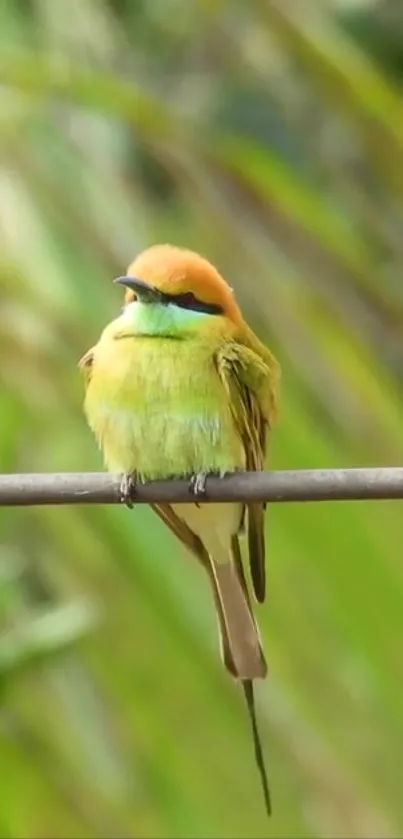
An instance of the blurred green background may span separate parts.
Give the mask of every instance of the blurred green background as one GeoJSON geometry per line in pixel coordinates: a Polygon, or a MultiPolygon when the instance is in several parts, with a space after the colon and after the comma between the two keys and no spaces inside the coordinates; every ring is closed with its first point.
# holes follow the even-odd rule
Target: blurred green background
{"type": "MultiPolygon", "coordinates": [[[[0,354],[0,468],[3,472],[99,470],[102,461],[82,415],[83,384],[75,364],[122,305],[119,290],[110,282],[145,245],[165,240],[199,250],[216,264],[235,289],[246,316],[278,356],[283,369],[281,420],[271,441],[269,464],[274,468],[400,465],[403,453],[403,98],[403,3],[385,2],[169,0],[4,0],[0,5],[0,354]]],[[[210,590],[201,572],[147,508],[84,507],[5,509],[0,514],[0,834],[5,837],[354,837],[403,835],[403,621],[402,506],[398,502],[273,505],[268,512],[269,601],[257,610],[271,669],[268,681],[258,686],[258,707],[274,802],[274,817],[266,821],[242,698],[221,667],[210,590]]]]}

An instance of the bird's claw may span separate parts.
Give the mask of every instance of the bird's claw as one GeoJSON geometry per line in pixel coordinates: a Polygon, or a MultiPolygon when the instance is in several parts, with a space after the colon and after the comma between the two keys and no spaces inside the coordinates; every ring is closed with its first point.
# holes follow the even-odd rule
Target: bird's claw
{"type": "Polygon", "coordinates": [[[189,483],[189,490],[195,497],[199,498],[205,496],[207,491],[206,485],[207,479],[207,473],[198,473],[191,476],[189,483]]]}
{"type": "Polygon", "coordinates": [[[120,487],[120,495],[121,503],[126,505],[129,509],[133,509],[133,501],[135,497],[138,480],[137,474],[134,472],[130,473],[124,473],[121,480],[120,487]]]}

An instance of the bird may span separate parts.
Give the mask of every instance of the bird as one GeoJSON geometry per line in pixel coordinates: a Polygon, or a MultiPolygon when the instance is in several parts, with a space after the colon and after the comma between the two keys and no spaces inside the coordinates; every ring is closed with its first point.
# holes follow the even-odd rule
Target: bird
{"type": "Polygon", "coordinates": [[[154,503],[153,510],[196,558],[209,578],[217,614],[223,663],[230,675],[242,685],[252,729],[254,747],[267,813],[271,815],[271,797],[255,709],[254,680],[266,678],[267,664],[253,610],[241,553],[241,537],[245,534],[253,593],[257,603],[264,603],[266,591],[264,518],[266,504],[258,502],[203,503],[210,474],[221,476],[238,471],[258,471],[264,468],[268,438],[277,416],[280,366],[273,354],[258,338],[243,317],[232,288],[209,260],[192,250],[167,244],[154,244],[138,254],[124,275],[113,280],[125,288],[123,310],[103,331],[98,342],[79,360],[85,386],[84,411],[89,425],[103,453],[106,469],[122,475],[121,500],[131,508],[139,482],[180,477],[188,477],[191,503],[154,503]]]}

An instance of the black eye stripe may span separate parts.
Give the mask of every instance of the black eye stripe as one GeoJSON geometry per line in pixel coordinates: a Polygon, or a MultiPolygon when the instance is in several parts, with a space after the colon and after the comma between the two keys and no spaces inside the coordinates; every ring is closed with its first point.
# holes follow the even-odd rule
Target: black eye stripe
{"type": "Polygon", "coordinates": [[[167,304],[175,305],[181,308],[213,315],[219,315],[223,314],[223,310],[221,306],[217,304],[212,304],[206,303],[196,298],[190,291],[189,293],[185,293],[176,295],[162,294],[162,300],[167,304]]]}

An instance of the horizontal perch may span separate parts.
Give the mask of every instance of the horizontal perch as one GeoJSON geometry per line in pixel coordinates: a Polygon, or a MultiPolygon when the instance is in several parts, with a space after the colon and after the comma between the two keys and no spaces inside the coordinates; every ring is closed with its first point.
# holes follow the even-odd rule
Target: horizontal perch
{"type": "MultiPolygon", "coordinates": [[[[228,475],[223,478],[212,476],[207,478],[205,501],[265,501],[274,502],[356,500],[365,499],[403,499],[403,468],[399,467],[371,468],[247,472],[228,475]]],[[[121,502],[120,489],[121,476],[105,473],[42,473],[38,474],[0,474],[0,506],[56,505],[65,504],[112,504],[121,502]]],[[[189,481],[184,479],[173,479],[168,481],[156,481],[138,485],[135,501],[139,503],[167,503],[190,502],[194,500],[189,488],[189,481]]]]}

